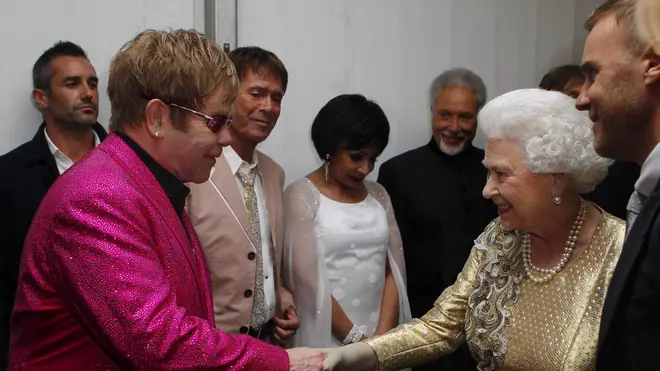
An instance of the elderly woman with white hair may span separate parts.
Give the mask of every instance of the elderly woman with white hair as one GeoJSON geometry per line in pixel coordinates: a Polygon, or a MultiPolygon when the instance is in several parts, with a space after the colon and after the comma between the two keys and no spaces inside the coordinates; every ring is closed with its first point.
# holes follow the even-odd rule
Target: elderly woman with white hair
{"type": "Polygon", "coordinates": [[[561,93],[534,89],[524,89],[505,94],[489,102],[480,112],[478,120],[486,136],[484,163],[490,174],[482,194],[498,206],[500,216],[490,223],[475,242],[470,257],[453,285],[444,291],[427,314],[377,337],[330,351],[325,362],[325,370],[395,370],[427,363],[451,352],[466,341],[480,370],[594,370],[600,318],[605,294],[624,241],[625,223],[584,200],[579,195],[591,190],[605,177],[610,161],[598,156],[593,149],[592,123],[585,114],[576,110],[574,100],[561,93]]]}

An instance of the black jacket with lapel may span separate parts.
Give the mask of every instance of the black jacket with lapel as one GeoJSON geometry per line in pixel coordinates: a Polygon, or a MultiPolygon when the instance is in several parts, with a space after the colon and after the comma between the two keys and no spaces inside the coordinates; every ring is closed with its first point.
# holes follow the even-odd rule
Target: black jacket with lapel
{"type": "Polygon", "coordinates": [[[655,357],[660,348],[660,216],[660,182],[645,203],[626,240],[609,288],[604,306],[600,329],[597,370],[659,370],[660,364],[655,357]]]}

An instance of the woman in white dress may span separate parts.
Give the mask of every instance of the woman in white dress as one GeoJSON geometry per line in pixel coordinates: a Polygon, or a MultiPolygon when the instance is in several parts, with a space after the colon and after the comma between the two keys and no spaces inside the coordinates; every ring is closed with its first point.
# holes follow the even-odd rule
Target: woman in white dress
{"type": "Polygon", "coordinates": [[[340,95],[327,103],[320,111],[312,124],[311,135],[317,153],[324,162],[318,169],[289,186],[284,194],[286,229],[283,276],[295,296],[301,325],[293,341],[295,346],[328,348],[356,342],[371,336],[384,333],[411,318],[405,286],[405,263],[399,232],[388,195],[382,186],[364,178],[373,170],[376,159],[387,145],[389,134],[389,123],[382,109],[375,103],[360,95],[340,95]]]}

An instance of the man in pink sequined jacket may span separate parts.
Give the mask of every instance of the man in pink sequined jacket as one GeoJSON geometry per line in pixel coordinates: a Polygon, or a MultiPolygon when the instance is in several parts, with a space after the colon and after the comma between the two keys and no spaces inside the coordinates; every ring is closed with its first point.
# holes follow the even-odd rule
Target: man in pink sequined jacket
{"type": "Polygon", "coordinates": [[[114,58],[110,68],[108,91],[112,107],[111,128],[113,132],[106,141],[59,178],[45,197],[34,219],[26,241],[21,262],[17,295],[11,321],[10,370],[168,369],[210,370],[321,370],[323,354],[307,349],[284,350],[245,335],[230,336],[215,328],[208,268],[196,235],[183,208],[188,191],[183,182],[206,182],[217,157],[230,140],[225,127],[231,123],[228,114],[238,86],[235,68],[217,45],[195,31],[159,31],[147,30],[126,44],[114,58]]]}

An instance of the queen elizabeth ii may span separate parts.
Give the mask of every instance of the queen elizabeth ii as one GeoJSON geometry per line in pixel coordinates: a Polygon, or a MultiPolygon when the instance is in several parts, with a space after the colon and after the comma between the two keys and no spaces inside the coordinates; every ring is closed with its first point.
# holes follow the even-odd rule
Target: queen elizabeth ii
{"type": "Polygon", "coordinates": [[[593,149],[592,123],[585,114],[574,109],[575,100],[561,93],[530,88],[507,93],[489,102],[478,115],[478,122],[486,136],[484,165],[488,170],[488,181],[482,193],[499,207],[499,217],[490,223],[475,242],[469,258],[454,284],[442,293],[428,313],[379,336],[330,351],[325,362],[325,370],[396,370],[426,363],[450,353],[466,341],[480,370],[594,370],[600,317],[605,295],[624,240],[625,223],[581,198],[580,194],[588,192],[604,179],[610,161],[598,156],[593,149]]]}

